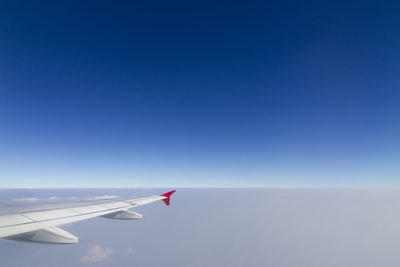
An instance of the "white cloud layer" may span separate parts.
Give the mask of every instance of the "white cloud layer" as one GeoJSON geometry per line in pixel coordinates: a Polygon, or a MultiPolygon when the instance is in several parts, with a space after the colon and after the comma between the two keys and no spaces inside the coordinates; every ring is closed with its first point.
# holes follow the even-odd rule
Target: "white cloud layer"
{"type": "Polygon", "coordinates": [[[40,199],[35,197],[32,197],[28,198],[19,198],[12,200],[15,202],[36,202],[40,200],[40,199]]]}
{"type": "Polygon", "coordinates": [[[97,196],[93,198],[89,198],[88,200],[95,200],[110,199],[119,198],[119,196],[115,195],[104,195],[100,196],[97,196]]]}
{"type": "Polygon", "coordinates": [[[103,248],[100,244],[96,244],[96,245],[89,249],[86,253],[80,260],[82,263],[93,262],[98,262],[103,261],[109,257],[114,254],[114,250],[110,248],[103,248]]]}
{"type": "MultiPolygon", "coordinates": [[[[136,211],[144,214],[148,219],[135,221],[120,221],[95,218],[61,227],[82,239],[79,244],[68,246],[25,244],[0,239],[0,266],[15,267],[46,266],[68,267],[73,266],[106,266],[129,267],[135,266],[146,267],[160,266],[167,267],[215,267],[219,266],[240,267],[293,267],[378,267],[400,267],[399,243],[400,237],[400,188],[364,189],[304,189],[180,189],[173,197],[171,206],[167,207],[161,202],[147,205],[136,211]]],[[[82,198],[118,194],[122,196],[137,195],[149,195],[164,192],[158,189],[140,189],[113,193],[77,190],[34,192],[26,197],[34,196],[43,199],[52,196],[64,197],[77,196],[82,198]]],[[[0,199],[3,198],[5,211],[10,211],[9,200],[24,197],[13,190],[3,190],[0,199]]]]}

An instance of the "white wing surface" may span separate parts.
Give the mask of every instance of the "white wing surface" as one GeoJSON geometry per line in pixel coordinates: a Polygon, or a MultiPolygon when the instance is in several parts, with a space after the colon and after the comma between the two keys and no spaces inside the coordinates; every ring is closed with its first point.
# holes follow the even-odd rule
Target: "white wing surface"
{"type": "Polygon", "coordinates": [[[140,219],[144,216],[129,210],[129,209],[151,203],[162,199],[167,206],[170,202],[170,197],[176,190],[157,196],[153,196],[138,198],[133,198],[121,199],[110,201],[104,201],[100,203],[82,203],[61,208],[46,209],[20,213],[0,215],[0,238],[4,238],[22,241],[53,243],[65,244],[78,242],[79,238],[57,227],[58,226],[100,216],[108,218],[128,220],[129,219],[140,219]]]}

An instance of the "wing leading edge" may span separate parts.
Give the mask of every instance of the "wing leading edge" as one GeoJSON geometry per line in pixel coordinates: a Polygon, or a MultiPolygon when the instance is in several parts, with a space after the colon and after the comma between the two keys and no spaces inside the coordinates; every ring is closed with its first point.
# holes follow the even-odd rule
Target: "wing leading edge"
{"type": "Polygon", "coordinates": [[[162,199],[167,206],[170,202],[170,196],[176,191],[174,190],[158,196],[153,196],[138,198],[121,199],[99,203],[87,203],[64,208],[48,209],[22,213],[1,215],[0,218],[0,238],[4,238],[22,241],[53,243],[65,244],[68,243],[77,243],[79,238],[57,227],[58,226],[100,216],[108,218],[125,220],[130,219],[140,219],[144,217],[140,214],[129,210],[129,209],[151,203],[162,199]]]}

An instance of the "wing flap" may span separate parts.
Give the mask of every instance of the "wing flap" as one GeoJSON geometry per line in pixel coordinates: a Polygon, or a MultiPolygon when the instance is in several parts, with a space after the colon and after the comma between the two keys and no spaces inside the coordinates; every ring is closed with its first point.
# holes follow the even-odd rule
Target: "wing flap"
{"type": "Polygon", "coordinates": [[[72,207],[71,210],[78,212],[80,214],[86,214],[95,212],[99,212],[104,210],[104,206],[98,205],[87,205],[89,206],[72,207]]]}
{"type": "Polygon", "coordinates": [[[12,214],[10,215],[1,215],[0,218],[0,228],[2,227],[6,227],[12,225],[22,224],[27,223],[34,222],[33,220],[24,216],[20,214],[12,214]]]}
{"type": "Polygon", "coordinates": [[[25,213],[23,215],[33,220],[34,221],[41,221],[50,220],[63,217],[66,217],[79,215],[79,213],[71,209],[55,209],[57,210],[52,210],[40,211],[25,213]]]}
{"type": "Polygon", "coordinates": [[[117,202],[105,203],[101,205],[105,207],[108,209],[112,209],[123,208],[129,206],[130,204],[125,202],[119,201],[117,202]]]}

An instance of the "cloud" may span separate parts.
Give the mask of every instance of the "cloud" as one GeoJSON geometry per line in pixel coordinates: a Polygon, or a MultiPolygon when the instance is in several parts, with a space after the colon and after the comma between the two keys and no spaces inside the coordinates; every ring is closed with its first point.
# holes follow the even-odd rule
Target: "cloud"
{"type": "Polygon", "coordinates": [[[118,197],[120,196],[112,195],[104,195],[102,196],[97,196],[91,199],[97,200],[108,199],[120,198],[118,197]]]}
{"type": "Polygon", "coordinates": [[[100,196],[91,197],[87,198],[73,197],[63,198],[52,196],[53,197],[43,198],[30,197],[24,198],[19,198],[12,200],[15,202],[29,202],[29,203],[42,201],[46,201],[65,200],[77,200],[86,201],[99,200],[103,200],[119,198],[121,196],[113,195],[102,195],[100,196]]]}
{"type": "Polygon", "coordinates": [[[32,197],[28,198],[19,198],[12,200],[15,202],[36,202],[40,200],[40,199],[35,197],[32,197]]]}
{"type": "Polygon", "coordinates": [[[89,249],[86,253],[80,260],[82,263],[93,262],[99,262],[104,260],[111,256],[113,253],[114,255],[114,250],[110,248],[103,248],[100,244],[96,244],[95,246],[89,249]]]}
{"type": "Polygon", "coordinates": [[[134,254],[136,251],[136,249],[131,247],[130,246],[127,250],[127,253],[130,254],[134,254]]]}
{"type": "Polygon", "coordinates": [[[119,198],[121,197],[117,195],[102,195],[100,196],[90,197],[84,198],[74,197],[70,197],[67,199],[72,200],[89,201],[96,200],[103,200],[119,198]]]}

